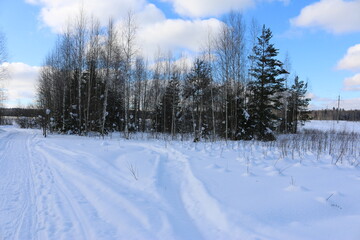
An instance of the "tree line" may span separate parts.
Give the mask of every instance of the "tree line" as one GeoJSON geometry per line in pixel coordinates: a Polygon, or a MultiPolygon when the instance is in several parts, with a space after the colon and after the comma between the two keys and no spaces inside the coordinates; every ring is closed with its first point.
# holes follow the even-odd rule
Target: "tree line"
{"type": "Polygon", "coordinates": [[[310,115],[311,119],[316,120],[335,120],[354,121],[360,121],[360,110],[349,110],[333,108],[332,109],[314,110],[310,111],[310,115]]]}
{"type": "Polygon", "coordinates": [[[160,54],[150,61],[142,56],[136,43],[137,26],[133,15],[129,13],[119,26],[110,19],[106,28],[102,27],[95,18],[88,19],[82,12],[68,25],[65,32],[59,36],[55,46],[48,55],[41,70],[37,89],[39,106],[44,109],[48,109],[50,125],[54,131],[84,135],[94,131],[104,135],[112,131],[121,131],[127,139],[131,132],[139,132],[168,133],[172,135],[192,133],[195,141],[220,137],[230,140],[250,139],[267,140],[275,140],[275,132],[296,132],[298,123],[307,119],[307,108],[309,100],[305,96],[308,84],[296,77],[290,79],[289,69],[285,69],[283,62],[277,59],[279,51],[271,41],[273,33],[265,25],[261,28],[252,23],[250,30],[246,32],[245,23],[241,14],[232,12],[223,19],[224,24],[216,35],[203,40],[204,46],[188,67],[187,60],[182,56],[173,57],[171,53],[160,54]]]}

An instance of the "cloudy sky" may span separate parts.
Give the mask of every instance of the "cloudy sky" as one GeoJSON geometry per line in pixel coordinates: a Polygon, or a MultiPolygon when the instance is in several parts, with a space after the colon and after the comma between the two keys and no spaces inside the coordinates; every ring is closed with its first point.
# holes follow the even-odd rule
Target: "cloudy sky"
{"type": "Polygon", "coordinates": [[[6,34],[9,58],[6,64],[12,76],[5,81],[8,95],[7,106],[26,105],[34,101],[37,74],[45,56],[54,45],[57,33],[60,33],[71,15],[75,15],[82,3],[85,10],[100,19],[101,23],[105,24],[108,18],[112,17],[116,20],[121,20],[130,9],[135,13],[138,24],[138,41],[142,48],[144,53],[150,56],[156,52],[160,45],[163,50],[179,50],[191,53],[197,51],[207,37],[209,29],[217,30],[223,16],[232,9],[241,11],[249,24],[253,17],[261,24],[265,24],[273,30],[275,46],[280,49],[280,61],[285,58],[286,52],[290,56],[292,71],[299,75],[301,79],[309,81],[309,94],[312,98],[312,108],[322,108],[336,106],[336,100],[339,94],[342,99],[341,106],[347,109],[360,108],[360,0],[135,0],[6,0],[0,0],[0,30],[6,34]]]}

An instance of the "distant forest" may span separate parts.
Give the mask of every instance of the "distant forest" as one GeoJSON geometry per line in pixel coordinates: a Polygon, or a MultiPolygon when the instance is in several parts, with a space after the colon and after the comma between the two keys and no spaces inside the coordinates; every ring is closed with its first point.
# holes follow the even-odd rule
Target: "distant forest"
{"type": "Polygon", "coordinates": [[[311,111],[309,114],[312,120],[337,120],[356,121],[360,121],[360,110],[348,110],[340,109],[339,111],[335,108],[332,109],[316,110],[311,111]]]}

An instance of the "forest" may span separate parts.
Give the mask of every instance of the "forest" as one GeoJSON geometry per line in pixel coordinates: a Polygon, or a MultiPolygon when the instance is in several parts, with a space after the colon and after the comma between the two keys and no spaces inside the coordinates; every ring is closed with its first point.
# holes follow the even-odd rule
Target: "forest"
{"type": "Polygon", "coordinates": [[[297,133],[298,125],[309,118],[307,109],[310,99],[306,98],[307,83],[291,73],[290,64],[286,58],[283,62],[278,59],[279,51],[272,42],[272,30],[265,25],[260,26],[253,21],[248,27],[241,13],[232,12],[225,16],[220,31],[203,40],[203,47],[196,56],[187,57],[183,54],[160,51],[152,60],[144,57],[136,42],[137,27],[135,18],[130,12],[120,25],[109,19],[107,27],[100,27],[99,21],[93,18],[88,18],[84,12],[80,12],[77,17],[69,22],[64,33],[60,34],[54,47],[45,58],[38,82],[37,88],[38,104],[46,113],[44,117],[52,130],[56,132],[84,135],[94,132],[104,135],[114,131],[120,131],[126,139],[133,132],[167,133],[172,135],[192,133],[195,142],[206,138],[212,140],[219,137],[229,140],[250,140],[254,139],[265,141],[275,140],[276,133],[297,133]]]}
{"type": "Polygon", "coordinates": [[[358,110],[353,110],[337,109],[334,108],[330,109],[316,110],[310,111],[310,115],[311,119],[318,120],[336,120],[355,121],[360,121],[360,111],[358,110]]]}

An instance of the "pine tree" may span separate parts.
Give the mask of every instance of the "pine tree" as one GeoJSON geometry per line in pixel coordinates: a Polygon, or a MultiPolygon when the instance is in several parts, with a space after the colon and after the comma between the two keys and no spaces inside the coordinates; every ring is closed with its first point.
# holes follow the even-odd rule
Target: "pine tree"
{"type": "Polygon", "coordinates": [[[210,134],[211,126],[210,128],[211,116],[211,68],[209,64],[205,61],[200,59],[196,59],[191,70],[187,75],[185,84],[184,89],[184,96],[190,104],[190,106],[193,124],[193,131],[195,136],[195,140],[198,141],[201,137],[205,137],[210,134]]]}
{"type": "Polygon", "coordinates": [[[305,95],[307,91],[307,85],[308,84],[303,81],[299,80],[299,76],[296,76],[293,84],[290,90],[290,95],[288,98],[288,103],[289,105],[287,114],[288,114],[289,123],[288,124],[288,130],[292,133],[296,133],[298,129],[298,123],[303,123],[310,118],[308,114],[307,108],[309,104],[310,99],[305,97],[305,95]]]}
{"type": "Polygon", "coordinates": [[[254,132],[253,133],[258,140],[267,141],[276,140],[273,131],[279,123],[279,119],[276,113],[280,110],[281,104],[280,100],[281,98],[281,93],[285,90],[284,85],[284,79],[282,75],[287,73],[283,68],[283,63],[276,59],[278,51],[270,41],[272,37],[272,31],[264,25],[262,31],[261,36],[257,38],[257,45],[254,46],[253,53],[250,57],[254,62],[254,66],[250,69],[250,73],[253,78],[253,80],[249,82],[249,101],[248,108],[250,116],[252,119],[254,132]]]}

